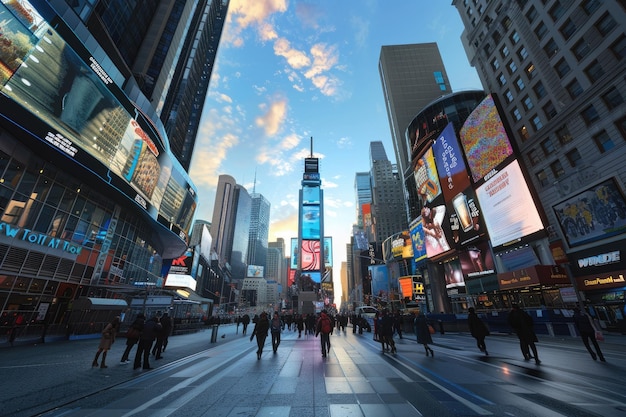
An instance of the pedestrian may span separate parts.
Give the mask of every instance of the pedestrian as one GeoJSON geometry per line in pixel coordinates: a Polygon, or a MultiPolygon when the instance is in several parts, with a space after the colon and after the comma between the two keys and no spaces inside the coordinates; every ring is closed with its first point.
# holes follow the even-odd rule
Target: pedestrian
{"type": "Polygon", "coordinates": [[[243,328],[242,333],[244,335],[246,335],[247,331],[247,328],[250,322],[250,317],[248,314],[244,314],[242,318],[242,324],[243,328]]]}
{"type": "Polygon", "coordinates": [[[387,309],[383,309],[382,314],[378,320],[379,337],[381,341],[383,349],[383,354],[386,350],[392,353],[396,353],[395,343],[393,339],[394,325],[394,320],[387,309]]]}
{"type": "Polygon", "coordinates": [[[318,320],[315,327],[315,337],[320,336],[321,345],[322,357],[326,357],[330,350],[331,345],[330,342],[330,335],[333,331],[333,326],[331,318],[327,314],[326,310],[322,310],[322,311],[318,320]]]}
{"type": "Polygon", "coordinates": [[[401,311],[396,311],[393,318],[393,324],[394,330],[398,335],[400,340],[401,339],[403,338],[402,332],[403,332],[402,324],[403,326],[403,318],[400,312],[401,311]]]}
{"type": "Polygon", "coordinates": [[[133,370],[139,369],[143,364],[143,369],[147,370],[151,369],[149,360],[152,344],[161,330],[161,326],[156,316],[155,316],[146,321],[145,323],[139,340],[138,347],[135,357],[133,370]]]}
{"type": "Polygon", "coordinates": [[[514,303],[508,316],[508,323],[519,338],[520,348],[525,360],[529,360],[534,357],[536,365],[541,363],[538,357],[536,345],[535,344],[538,340],[533,328],[534,323],[532,317],[526,312],[521,309],[518,304],[514,303]],[[530,350],[532,350],[533,355],[530,354],[530,350]]]}
{"type": "Polygon", "coordinates": [[[161,326],[161,331],[157,334],[156,343],[152,349],[152,353],[155,357],[155,359],[162,359],[162,354],[167,346],[168,342],[168,338],[172,328],[172,323],[168,313],[164,313],[162,317],[158,320],[161,326]]]}
{"type": "Polygon", "coordinates": [[[303,330],[304,330],[304,319],[302,315],[300,314],[299,314],[296,319],[296,327],[298,331],[298,338],[301,338],[303,330]]]}
{"type": "Polygon", "coordinates": [[[414,326],[415,332],[417,339],[417,343],[422,344],[425,350],[426,356],[430,356],[434,357],[434,351],[428,345],[433,343],[429,326],[427,320],[425,316],[422,312],[419,312],[416,317],[414,321],[414,326]]]}
{"type": "Polygon", "coordinates": [[[102,360],[100,364],[100,368],[108,368],[105,362],[107,354],[115,340],[116,335],[120,325],[120,317],[116,316],[111,322],[107,324],[101,334],[100,342],[94,359],[92,363],[92,367],[96,367],[99,366],[98,360],[101,353],[102,355],[102,360]]]}
{"type": "Polygon", "coordinates": [[[126,334],[126,347],[120,362],[123,364],[126,364],[130,362],[129,357],[130,352],[133,346],[138,343],[140,336],[144,326],[145,320],[145,314],[139,313],[129,328],[126,334]]]}
{"type": "Polygon", "coordinates": [[[477,315],[474,307],[470,307],[468,315],[468,327],[471,334],[476,340],[477,346],[482,353],[483,351],[487,357],[488,355],[485,342],[485,337],[489,335],[490,333],[486,325],[477,315]]]}
{"type": "Polygon", "coordinates": [[[590,354],[593,360],[597,360],[598,357],[602,362],[606,362],[596,338],[596,332],[597,330],[590,315],[586,311],[582,311],[577,306],[574,310],[573,320],[578,331],[586,348],[590,354]],[[590,339],[595,349],[595,353],[590,345],[589,341],[590,339]]]}
{"type": "Polygon", "coordinates": [[[281,340],[281,334],[283,323],[277,312],[274,312],[274,315],[270,323],[270,329],[272,341],[273,354],[277,353],[277,350],[281,340]]]}
{"type": "Polygon", "coordinates": [[[256,321],[252,335],[249,337],[251,342],[256,335],[257,347],[258,345],[257,354],[257,360],[261,359],[263,349],[270,325],[268,317],[266,312],[262,312],[256,321]]]}

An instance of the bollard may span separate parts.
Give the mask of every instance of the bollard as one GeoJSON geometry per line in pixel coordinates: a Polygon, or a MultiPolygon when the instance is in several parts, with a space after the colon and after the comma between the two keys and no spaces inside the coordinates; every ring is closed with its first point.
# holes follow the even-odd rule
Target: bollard
{"type": "Polygon", "coordinates": [[[220,327],[216,324],[214,324],[213,326],[212,324],[211,342],[212,343],[216,343],[217,339],[218,327],[220,327]]]}

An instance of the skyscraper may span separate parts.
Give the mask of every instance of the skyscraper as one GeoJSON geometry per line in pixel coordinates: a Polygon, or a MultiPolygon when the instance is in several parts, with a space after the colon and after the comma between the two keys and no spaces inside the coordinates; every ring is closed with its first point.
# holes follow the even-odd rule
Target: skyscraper
{"type": "Polygon", "coordinates": [[[370,142],[370,171],[371,185],[372,207],[371,205],[375,237],[375,241],[380,243],[393,234],[408,229],[408,223],[406,219],[405,206],[405,202],[401,179],[395,166],[388,159],[382,142],[378,141],[370,142]]]}
{"type": "Polygon", "coordinates": [[[455,0],[453,4],[457,9],[464,25],[463,40],[470,63],[475,66],[482,81],[500,100],[502,118],[506,119],[538,195],[537,204],[541,204],[549,222],[549,246],[556,263],[568,262],[578,291],[584,291],[584,298],[593,305],[596,311],[606,311],[606,326],[613,327],[618,324],[610,310],[623,310],[624,301],[610,305],[616,290],[623,288],[623,282],[614,282],[614,277],[623,276],[626,271],[626,259],[621,248],[626,247],[626,203],[623,186],[626,182],[625,148],[626,131],[626,11],[623,1],[612,0],[596,1],[583,0],[569,1],[520,0],[514,1],[469,1],[455,0]],[[612,260],[598,264],[594,259],[612,260]]]}
{"type": "Polygon", "coordinates": [[[251,195],[251,210],[248,249],[247,254],[247,263],[251,265],[266,266],[270,218],[270,203],[262,194],[253,192],[251,195]]]}
{"type": "Polygon", "coordinates": [[[371,204],[372,200],[372,196],[370,180],[370,172],[357,172],[355,175],[355,188],[356,206],[357,224],[360,228],[364,228],[364,221],[363,204],[371,204]]]}
{"type": "Polygon", "coordinates": [[[433,100],[443,95],[451,93],[451,89],[446,71],[436,43],[415,44],[382,46],[379,61],[379,70],[395,156],[399,174],[404,184],[406,194],[413,192],[415,188],[411,170],[411,153],[406,136],[406,129],[416,113],[433,100]]]}

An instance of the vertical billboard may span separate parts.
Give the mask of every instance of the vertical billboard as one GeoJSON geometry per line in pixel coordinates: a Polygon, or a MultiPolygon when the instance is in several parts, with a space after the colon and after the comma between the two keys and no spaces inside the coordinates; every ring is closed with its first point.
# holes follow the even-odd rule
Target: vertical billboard
{"type": "Polygon", "coordinates": [[[413,257],[415,263],[419,262],[427,258],[427,254],[426,250],[425,241],[422,222],[418,219],[414,219],[409,226],[409,231],[411,236],[411,240],[413,247],[413,257]]]}
{"type": "Polygon", "coordinates": [[[443,263],[445,280],[446,284],[446,288],[451,289],[451,288],[464,287],[465,285],[461,264],[458,257],[447,261],[443,263]]]}
{"type": "Polygon", "coordinates": [[[478,202],[471,184],[462,152],[455,134],[453,124],[449,123],[435,141],[432,147],[438,174],[448,214],[449,221],[452,233],[452,241],[458,245],[465,245],[485,234],[485,227],[478,202]]]}
{"type": "Polygon", "coordinates": [[[371,277],[371,288],[373,300],[377,303],[385,303],[389,301],[389,282],[388,273],[386,265],[372,265],[368,267],[368,271],[371,277]]]}
{"type": "Polygon", "coordinates": [[[300,266],[302,271],[320,271],[322,264],[320,249],[320,240],[304,240],[303,238],[300,250],[301,258],[301,264],[300,266]]]}

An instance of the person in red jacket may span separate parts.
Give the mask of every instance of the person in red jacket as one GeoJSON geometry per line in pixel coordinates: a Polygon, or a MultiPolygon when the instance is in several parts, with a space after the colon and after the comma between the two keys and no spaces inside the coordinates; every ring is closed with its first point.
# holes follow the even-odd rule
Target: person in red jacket
{"type": "Polygon", "coordinates": [[[321,334],[320,338],[321,342],[322,357],[326,357],[327,354],[330,350],[330,334],[332,334],[333,329],[333,325],[332,320],[324,309],[321,313],[316,325],[315,337],[321,334]]]}

